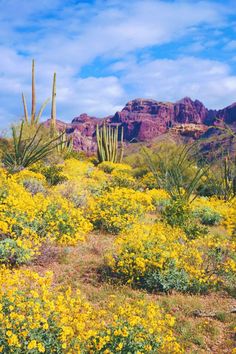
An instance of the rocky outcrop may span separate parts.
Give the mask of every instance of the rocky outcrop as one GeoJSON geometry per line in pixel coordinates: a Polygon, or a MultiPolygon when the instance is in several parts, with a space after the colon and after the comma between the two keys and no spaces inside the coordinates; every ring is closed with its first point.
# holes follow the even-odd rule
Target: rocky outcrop
{"type": "Polygon", "coordinates": [[[235,126],[236,126],[236,103],[233,103],[233,104],[223,109],[218,111],[216,115],[217,115],[217,117],[221,119],[227,124],[231,124],[235,126]]]}
{"type": "Polygon", "coordinates": [[[118,125],[124,127],[124,138],[127,142],[144,141],[148,141],[170,130],[186,138],[197,139],[203,135],[207,131],[210,126],[220,124],[219,119],[236,128],[236,103],[221,110],[208,110],[203,103],[198,100],[194,101],[186,97],[176,103],[166,102],[161,102],[150,99],[136,99],[129,101],[121,111],[116,113],[112,116],[101,118],[92,117],[84,113],[79,116],[74,118],[71,123],[67,124],[57,120],[57,125],[59,130],[66,129],[67,134],[73,136],[74,146],[75,150],[81,150],[87,153],[93,153],[96,149],[96,126],[101,124],[105,121],[112,125],[118,125]]]}

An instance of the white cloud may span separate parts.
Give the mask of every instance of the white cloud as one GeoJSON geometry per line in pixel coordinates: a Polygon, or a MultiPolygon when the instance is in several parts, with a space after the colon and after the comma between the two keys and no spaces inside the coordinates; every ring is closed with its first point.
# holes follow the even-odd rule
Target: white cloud
{"type": "MultiPolygon", "coordinates": [[[[68,120],[85,111],[98,117],[113,113],[124,105],[128,99],[137,96],[148,96],[158,99],[163,97],[168,100],[187,95],[198,96],[210,104],[218,106],[222,104],[232,98],[235,78],[230,74],[228,66],[220,63],[192,58],[153,60],[149,49],[164,44],[181,43],[182,39],[188,38],[189,49],[192,43],[198,43],[199,33],[203,44],[209,28],[215,32],[223,31],[229,8],[221,5],[216,1],[184,1],[134,0],[126,1],[108,0],[97,0],[90,4],[86,1],[40,0],[31,1],[25,0],[0,0],[0,108],[0,125],[4,125],[10,120],[22,114],[21,99],[21,91],[25,92],[30,103],[31,57],[36,57],[37,100],[39,104],[47,97],[51,95],[51,84],[53,72],[57,72],[58,115],[62,118],[68,120]],[[96,59],[101,60],[104,72],[99,75],[96,66],[96,59]],[[81,71],[88,64],[92,67],[86,77],[81,77],[81,71]],[[142,58],[141,62],[137,65],[137,57],[142,58]]],[[[202,49],[195,45],[195,50],[202,49]]],[[[50,114],[47,108],[46,115],[50,114]]]]}
{"type": "Polygon", "coordinates": [[[226,44],[225,49],[229,50],[233,50],[236,49],[236,40],[232,40],[230,41],[226,44]]]}
{"type": "Polygon", "coordinates": [[[131,92],[135,93],[136,97],[147,97],[167,101],[175,101],[185,96],[189,96],[195,99],[200,99],[210,108],[221,108],[235,101],[236,83],[236,75],[231,75],[229,65],[216,61],[189,57],[184,57],[174,60],[170,60],[166,59],[140,63],[132,66],[124,73],[122,81],[123,85],[128,85],[131,92]]]}

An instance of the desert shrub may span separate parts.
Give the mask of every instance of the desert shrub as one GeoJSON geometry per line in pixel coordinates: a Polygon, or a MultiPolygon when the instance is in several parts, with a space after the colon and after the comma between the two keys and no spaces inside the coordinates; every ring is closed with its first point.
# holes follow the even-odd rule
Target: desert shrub
{"type": "Polygon", "coordinates": [[[148,149],[143,149],[143,151],[148,167],[155,177],[159,188],[165,189],[169,194],[173,201],[180,200],[187,205],[192,202],[198,189],[199,185],[206,175],[208,171],[208,166],[204,167],[198,166],[195,157],[196,151],[195,150],[196,145],[192,144],[192,145],[181,147],[173,145],[164,155],[161,151],[153,155],[148,149]]]}
{"type": "Polygon", "coordinates": [[[139,179],[139,183],[140,187],[144,188],[145,189],[158,189],[159,187],[159,185],[155,177],[152,172],[148,172],[139,179]]]}
{"type": "Polygon", "coordinates": [[[10,266],[20,265],[26,263],[31,259],[32,255],[32,251],[29,249],[24,247],[23,243],[19,240],[14,240],[7,238],[5,239],[0,241],[0,264],[4,264],[10,266]]]}
{"type": "Polygon", "coordinates": [[[98,165],[99,166],[97,167],[106,173],[110,174],[111,172],[115,170],[118,171],[131,171],[131,166],[127,165],[128,164],[117,163],[106,161],[104,161],[98,165]]]}
{"type": "Polygon", "coordinates": [[[74,179],[82,178],[90,173],[95,169],[94,165],[90,162],[84,161],[80,161],[76,159],[72,158],[64,161],[63,168],[63,175],[65,175],[69,180],[74,179]]]}
{"type": "Polygon", "coordinates": [[[149,169],[146,167],[136,167],[138,168],[133,168],[132,171],[133,176],[138,179],[140,179],[146,175],[148,172],[149,174],[149,169]]]}
{"type": "Polygon", "coordinates": [[[151,197],[141,192],[125,188],[115,188],[110,191],[106,192],[100,196],[90,199],[88,210],[89,216],[91,221],[96,228],[104,229],[111,233],[118,233],[126,228],[130,227],[134,223],[138,220],[142,218],[147,212],[153,210],[151,197]]]}
{"type": "Polygon", "coordinates": [[[90,338],[89,352],[94,353],[140,353],[181,353],[183,352],[179,344],[177,343],[172,330],[175,320],[171,315],[164,315],[160,308],[156,305],[152,303],[148,303],[144,301],[139,301],[135,303],[128,303],[124,306],[120,306],[117,311],[114,305],[110,304],[110,308],[113,309],[113,313],[109,322],[96,336],[90,338]]]}
{"type": "Polygon", "coordinates": [[[223,202],[222,200],[215,197],[209,197],[211,198],[203,197],[197,197],[193,202],[191,206],[191,209],[194,214],[196,210],[203,209],[209,209],[220,215],[221,217],[219,221],[219,224],[226,228],[229,234],[232,235],[236,235],[236,198],[234,198],[229,201],[223,202]]]}
{"type": "Polygon", "coordinates": [[[78,241],[83,241],[85,236],[92,228],[90,222],[85,219],[81,210],[77,208],[75,208],[64,199],[59,197],[50,202],[47,207],[42,216],[41,232],[48,238],[52,241],[56,241],[59,245],[74,245],[78,243],[78,241]]]}
{"type": "Polygon", "coordinates": [[[44,186],[41,181],[38,180],[33,178],[29,178],[24,180],[23,183],[24,188],[33,195],[37,194],[38,193],[43,193],[43,195],[46,191],[45,187],[44,186]]]}
{"type": "Polygon", "coordinates": [[[137,353],[137,351],[155,353],[179,353],[183,352],[174,335],[173,328],[175,321],[174,317],[165,313],[153,302],[147,301],[129,302],[123,306],[119,306],[115,297],[108,300],[109,311],[100,311],[93,307],[82,298],[79,291],[72,292],[70,288],[52,287],[52,273],[46,273],[44,277],[28,270],[11,270],[0,268],[0,352],[5,353],[29,353],[56,353],[60,354],[75,353],[105,353],[112,352],[137,353]]]}
{"type": "Polygon", "coordinates": [[[56,293],[51,287],[52,276],[48,274],[44,277],[41,277],[36,273],[28,271],[16,271],[12,272],[2,269],[0,272],[0,318],[1,322],[0,331],[0,346],[1,352],[6,353],[70,353],[80,352],[81,348],[81,342],[86,341],[89,336],[87,329],[88,321],[91,321],[92,313],[90,306],[82,301],[79,292],[73,297],[69,288],[66,292],[60,291],[56,293]]]}
{"type": "Polygon", "coordinates": [[[134,225],[133,228],[118,236],[115,242],[115,253],[106,257],[111,274],[130,284],[152,291],[168,291],[173,289],[181,291],[198,292],[204,292],[208,289],[224,283],[227,276],[234,273],[236,264],[234,258],[234,242],[231,238],[210,235],[206,235],[190,240],[181,229],[171,227],[160,223],[152,225],[134,225]]]}
{"type": "Polygon", "coordinates": [[[52,186],[56,185],[63,182],[67,180],[67,177],[62,173],[63,169],[62,166],[47,166],[49,167],[45,167],[42,171],[42,173],[45,177],[48,184],[52,186]]]}
{"type": "Polygon", "coordinates": [[[62,244],[73,245],[84,238],[85,235],[93,226],[84,218],[82,210],[74,207],[72,203],[63,198],[59,194],[48,192],[46,196],[41,193],[32,194],[25,189],[22,183],[22,179],[17,174],[10,176],[4,171],[0,169],[0,233],[5,238],[9,238],[18,242],[22,242],[23,248],[31,251],[31,256],[38,253],[39,249],[43,242],[47,241],[62,244]]]}
{"type": "Polygon", "coordinates": [[[131,174],[129,170],[124,170],[114,169],[111,173],[111,178],[109,182],[109,186],[115,188],[113,187],[128,188],[133,188],[133,189],[137,188],[137,184],[135,179],[134,178],[131,174]]]}
{"type": "Polygon", "coordinates": [[[191,210],[189,206],[183,200],[177,199],[178,200],[169,199],[160,210],[161,214],[162,220],[173,227],[180,227],[185,233],[189,239],[194,239],[200,236],[208,234],[208,229],[200,223],[198,221],[195,214],[191,210]]]}
{"type": "Polygon", "coordinates": [[[207,235],[209,231],[207,227],[198,222],[193,218],[188,218],[182,226],[182,228],[186,235],[189,239],[195,239],[201,236],[207,235]]]}
{"type": "Polygon", "coordinates": [[[208,207],[201,207],[203,208],[199,208],[194,211],[194,216],[200,219],[201,223],[205,225],[210,225],[210,226],[219,224],[222,218],[220,214],[212,209],[208,207]]]}
{"type": "Polygon", "coordinates": [[[68,180],[62,184],[58,185],[53,189],[58,193],[64,198],[73,203],[73,205],[77,208],[83,208],[87,206],[88,196],[89,198],[89,192],[87,187],[86,189],[82,182],[78,182],[75,180],[68,180]]]}
{"type": "Polygon", "coordinates": [[[173,200],[175,199],[171,199],[162,210],[162,216],[163,218],[169,225],[182,227],[187,221],[190,216],[190,210],[187,204],[183,200],[179,199],[173,200]]]}
{"type": "Polygon", "coordinates": [[[161,189],[152,189],[146,192],[152,199],[152,203],[157,210],[160,211],[167,205],[169,204],[169,199],[170,199],[168,194],[165,190],[161,189]]]}

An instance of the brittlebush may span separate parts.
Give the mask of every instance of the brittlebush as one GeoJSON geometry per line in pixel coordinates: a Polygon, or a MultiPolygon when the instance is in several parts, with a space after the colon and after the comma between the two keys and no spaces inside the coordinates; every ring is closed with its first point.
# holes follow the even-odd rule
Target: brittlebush
{"type": "Polygon", "coordinates": [[[40,177],[36,174],[29,171],[23,171],[18,174],[13,175],[8,175],[4,170],[0,169],[0,233],[3,239],[8,238],[16,241],[16,245],[20,247],[24,250],[28,250],[28,260],[38,253],[39,248],[45,241],[54,242],[61,245],[74,245],[79,241],[84,240],[84,236],[90,231],[92,227],[91,223],[84,218],[82,210],[74,207],[73,203],[62,197],[58,194],[48,191],[47,195],[40,193],[32,194],[24,188],[23,183],[24,177],[30,177],[45,179],[40,177]]]}
{"type": "Polygon", "coordinates": [[[135,191],[131,189],[125,188],[114,188],[107,192],[106,192],[99,196],[94,198],[91,198],[89,203],[88,212],[91,222],[94,224],[95,228],[100,228],[112,233],[116,234],[128,228],[133,224],[143,218],[147,212],[153,210],[152,200],[151,196],[139,191],[135,191]]]}
{"type": "Polygon", "coordinates": [[[236,198],[233,198],[231,201],[225,202],[215,197],[208,198],[204,197],[197,197],[191,206],[192,210],[196,210],[199,208],[208,208],[219,214],[221,218],[220,223],[221,225],[225,227],[230,235],[235,236],[236,236],[236,198]]]}
{"type": "Polygon", "coordinates": [[[155,290],[168,291],[172,289],[183,291],[201,292],[219,284],[225,283],[228,277],[235,275],[236,263],[234,258],[236,247],[235,243],[230,236],[221,236],[205,235],[193,240],[189,240],[181,229],[171,227],[161,223],[151,225],[138,224],[117,237],[115,244],[115,253],[107,256],[107,261],[112,273],[126,282],[151,290],[155,290]]]}
{"type": "Polygon", "coordinates": [[[47,273],[44,277],[34,272],[26,270],[18,270],[12,271],[2,268],[0,272],[0,353],[26,354],[53,353],[57,354],[94,353],[137,353],[141,354],[150,353],[183,353],[174,336],[172,328],[175,322],[174,317],[163,313],[159,307],[153,303],[142,301],[121,306],[116,305],[115,297],[109,303],[110,311],[99,311],[82,299],[79,291],[73,293],[70,289],[52,288],[52,274],[47,273]]]}
{"type": "Polygon", "coordinates": [[[135,303],[128,303],[124,306],[117,307],[115,303],[111,302],[109,306],[113,313],[107,325],[99,331],[97,335],[92,337],[89,342],[89,353],[137,353],[141,354],[148,353],[152,354],[161,353],[171,354],[184,353],[177,342],[172,329],[175,323],[175,318],[168,314],[164,314],[158,305],[151,302],[141,301],[140,300],[135,303]]]}

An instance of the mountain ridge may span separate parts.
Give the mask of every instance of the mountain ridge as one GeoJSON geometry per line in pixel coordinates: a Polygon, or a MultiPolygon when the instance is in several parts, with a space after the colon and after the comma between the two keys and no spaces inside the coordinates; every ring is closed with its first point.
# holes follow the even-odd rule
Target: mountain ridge
{"type": "MultiPolygon", "coordinates": [[[[93,153],[96,149],[96,125],[101,125],[104,121],[112,125],[118,125],[124,128],[124,138],[126,142],[146,142],[170,131],[172,131],[186,138],[195,140],[199,138],[212,126],[216,126],[220,124],[220,120],[225,123],[230,125],[236,129],[236,102],[220,110],[214,110],[206,108],[204,104],[198,100],[193,100],[189,97],[185,97],[176,102],[163,102],[152,99],[140,98],[128,101],[122,110],[114,114],[103,118],[99,118],[83,113],[72,119],[71,123],[67,123],[57,120],[57,126],[59,130],[66,130],[67,134],[73,137],[74,145],[75,150],[81,150],[87,153],[93,153]]],[[[49,124],[48,120],[45,124],[49,124]]]]}

